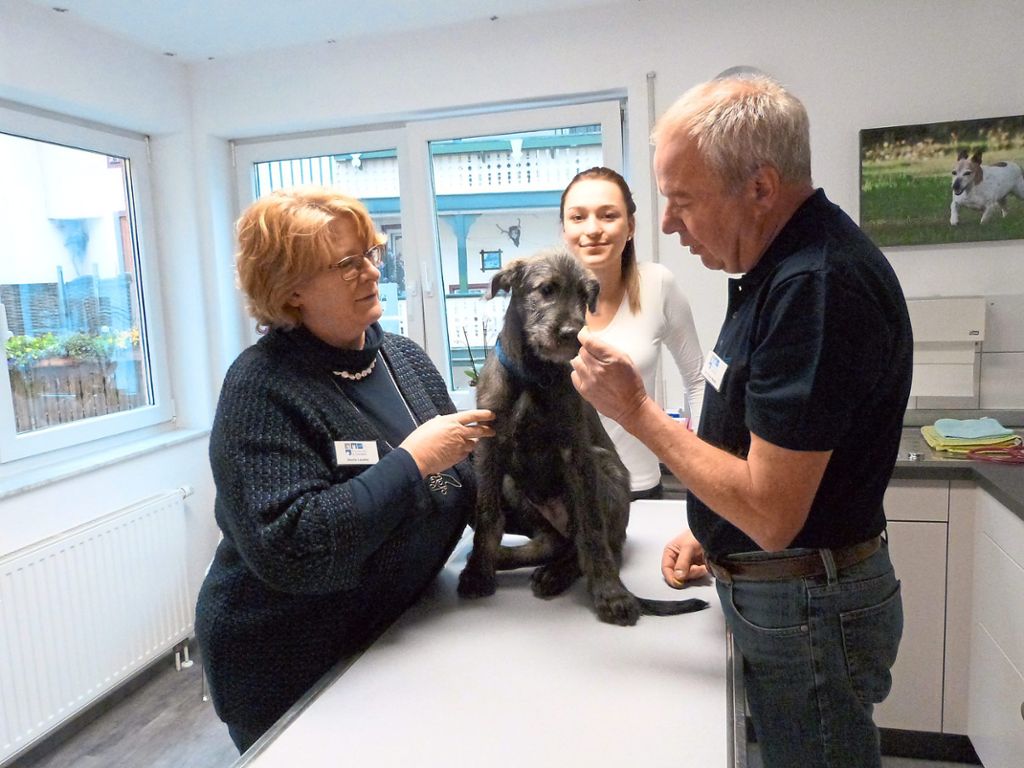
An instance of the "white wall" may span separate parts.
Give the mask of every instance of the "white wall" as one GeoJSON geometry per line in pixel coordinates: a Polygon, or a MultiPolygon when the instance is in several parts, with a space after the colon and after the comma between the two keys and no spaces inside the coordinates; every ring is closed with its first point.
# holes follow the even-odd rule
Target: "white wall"
{"type": "MultiPolygon", "coordinates": [[[[334,128],[390,120],[496,102],[525,101],[622,88],[627,92],[630,177],[646,227],[639,226],[640,247],[673,268],[691,299],[704,348],[713,345],[725,306],[724,276],[704,270],[696,259],[665,235],[651,242],[658,221],[649,170],[647,73],[654,73],[654,112],[660,114],[684,89],[733,65],[748,64],[767,70],[788,85],[805,103],[811,116],[814,181],[856,219],[858,214],[858,131],[864,128],[1024,113],[1024,67],[1020,67],[1020,45],[1013,35],[984,34],[984,45],[965,45],[963,30],[995,29],[1021,16],[1020,0],[993,0],[980,18],[977,5],[956,0],[859,0],[791,0],[785,4],[755,2],[681,3],[676,0],[646,0],[637,4],[402,35],[374,41],[375,56],[365,57],[363,43],[342,43],[237,60],[205,62],[192,67],[197,131],[228,138],[334,128]]],[[[1024,290],[1024,241],[888,249],[907,296],[1012,294],[1024,290]]],[[[678,378],[669,380],[669,399],[679,398],[678,378]]]]}
{"type": "MultiPolygon", "coordinates": [[[[229,139],[371,124],[499,102],[544,100],[583,93],[619,91],[628,95],[629,173],[641,212],[640,249],[674,269],[691,300],[704,347],[713,344],[725,305],[724,276],[705,270],[669,237],[655,237],[657,217],[646,139],[649,108],[659,113],[688,86],[737,64],[755,65],[777,76],[804,100],[811,117],[814,177],[856,219],[858,196],[858,131],[862,128],[1024,113],[1024,75],[1019,34],[989,34],[1020,19],[1020,0],[993,0],[983,6],[961,0],[790,0],[784,4],[734,0],[715,3],[650,0],[613,7],[329,45],[323,44],[242,59],[207,61],[188,66],[81,28],[71,14],[59,15],[16,0],[5,0],[0,35],[0,99],[149,134],[152,141],[160,271],[179,423],[199,429],[208,425],[221,375],[251,334],[233,283],[231,223],[237,211],[229,139]],[[648,82],[653,82],[654,104],[648,101],[648,82]]],[[[106,510],[151,487],[188,482],[201,490],[189,503],[195,515],[207,514],[211,495],[203,439],[169,451],[0,501],[0,530],[18,540],[39,508],[60,506],[60,498],[75,498],[75,506],[30,522],[33,535],[106,510]]],[[[888,253],[909,296],[1024,294],[1024,241],[891,249],[888,253]]],[[[1008,355],[1024,354],[1017,330],[998,333],[1000,347],[991,369],[1017,370],[1008,355]]],[[[214,536],[207,517],[198,526],[197,547],[205,551],[214,536]]]]}

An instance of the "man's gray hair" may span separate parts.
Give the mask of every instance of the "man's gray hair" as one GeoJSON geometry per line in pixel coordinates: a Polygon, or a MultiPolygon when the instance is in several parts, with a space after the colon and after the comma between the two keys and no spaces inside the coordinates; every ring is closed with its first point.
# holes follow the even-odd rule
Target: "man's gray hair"
{"type": "Polygon", "coordinates": [[[670,140],[676,135],[682,134],[695,141],[699,154],[731,194],[737,192],[757,168],[767,164],[776,168],[785,183],[811,183],[809,128],[807,113],[802,103],[772,78],[755,72],[727,73],[688,90],[658,119],[650,139],[656,145],[670,140]]]}

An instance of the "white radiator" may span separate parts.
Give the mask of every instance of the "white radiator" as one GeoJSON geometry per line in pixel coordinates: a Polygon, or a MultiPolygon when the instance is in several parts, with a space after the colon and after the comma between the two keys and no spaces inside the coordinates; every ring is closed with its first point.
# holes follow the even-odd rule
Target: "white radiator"
{"type": "Polygon", "coordinates": [[[161,494],[0,558],[0,766],[192,634],[193,616],[186,567],[184,498],[191,490],[184,488],[161,494]]]}

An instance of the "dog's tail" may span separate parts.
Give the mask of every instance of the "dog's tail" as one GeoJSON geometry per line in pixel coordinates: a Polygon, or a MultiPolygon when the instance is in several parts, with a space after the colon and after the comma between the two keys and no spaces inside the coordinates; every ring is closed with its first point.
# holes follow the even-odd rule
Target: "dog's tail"
{"type": "Polygon", "coordinates": [[[695,598],[680,600],[663,600],[643,598],[638,597],[637,600],[640,606],[642,614],[656,616],[669,616],[683,614],[703,610],[709,606],[708,602],[695,598]]]}

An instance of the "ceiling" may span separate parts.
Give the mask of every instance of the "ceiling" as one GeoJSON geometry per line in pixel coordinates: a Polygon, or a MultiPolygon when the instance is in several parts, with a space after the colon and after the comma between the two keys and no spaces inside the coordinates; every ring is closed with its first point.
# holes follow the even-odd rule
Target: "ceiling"
{"type": "Polygon", "coordinates": [[[640,0],[26,0],[32,4],[135,43],[150,50],[174,56],[184,62],[233,57],[300,45],[326,45],[343,40],[373,38],[388,34],[490,20],[498,26],[505,19],[546,12],[621,4],[640,0]]]}

